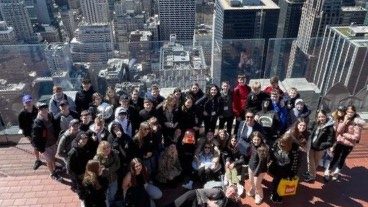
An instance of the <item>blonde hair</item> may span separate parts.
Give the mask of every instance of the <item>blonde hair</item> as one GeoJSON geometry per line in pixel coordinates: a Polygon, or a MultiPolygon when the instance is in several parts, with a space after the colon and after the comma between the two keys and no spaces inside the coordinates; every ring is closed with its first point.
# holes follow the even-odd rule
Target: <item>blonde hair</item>
{"type": "Polygon", "coordinates": [[[96,155],[104,155],[104,150],[106,147],[110,147],[111,149],[111,144],[107,141],[104,140],[100,142],[97,148],[96,155]]]}
{"type": "Polygon", "coordinates": [[[261,83],[257,81],[256,81],[252,83],[251,88],[252,90],[261,89],[261,83]]]}

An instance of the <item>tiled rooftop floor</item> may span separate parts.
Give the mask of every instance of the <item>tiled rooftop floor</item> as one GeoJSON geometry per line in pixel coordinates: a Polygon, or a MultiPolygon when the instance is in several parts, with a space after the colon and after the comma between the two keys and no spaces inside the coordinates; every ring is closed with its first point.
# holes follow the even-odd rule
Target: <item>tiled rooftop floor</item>
{"type": "MultiPolygon", "coordinates": [[[[36,171],[31,170],[34,160],[31,150],[32,149],[27,139],[21,138],[16,145],[10,146],[4,146],[0,148],[0,207],[13,206],[28,206],[26,207],[38,206],[47,207],[45,206],[56,207],[62,206],[69,207],[80,206],[80,202],[76,194],[71,191],[69,186],[50,179],[46,166],[42,166],[36,171]]],[[[333,206],[354,207],[368,206],[368,196],[367,192],[368,180],[368,131],[366,130],[363,135],[361,143],[355,147],[354,151],[350,155],[347,162],[347,166],[342,171],[343,175],[339,182],[331,182],[324,184],[322,180],[322,172],[320,171],[317,180],[314,184],[310,184],[303,182],[299,185],[298,192],[296,196],[285,198],[282,205],[273,205],[268,198],[269,194],[267,188],[270,184],[271,179],[268,175],[263,183],[265,186],[265,202],[260,206],[264,207],[269,206],[288,206],[292,207],[297,206],[308,206],[329,207],[333,206]]],[[[158,203],[158,207],[172,200],[184,192],[184,189],[178,188],[176,189],[163,189],[164,196],[162,200],[158,203]]],[[[256,206],[252,198],[245,198],[242,201],[245,206],[256,206]]],[[[249,189],[248,182],[245,189],[249,189]]]]}

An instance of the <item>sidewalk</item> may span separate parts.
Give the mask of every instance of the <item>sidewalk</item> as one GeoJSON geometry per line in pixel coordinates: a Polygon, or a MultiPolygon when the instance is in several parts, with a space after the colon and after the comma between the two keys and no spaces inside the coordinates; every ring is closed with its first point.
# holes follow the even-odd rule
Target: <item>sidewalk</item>
{"type": "MultiPolygon", "coordinates": [[[[0,179],[0,207],[13,206],[24,206],[31,207],[36,206],[69,207],[80,206],[80,201],[74,192],[71,191],[69,186],[58,182],[51,179],[46,166],[41,166],[38,170],[33,171],[34,156],[32,154],[32,148],[27,139],[23,138],[14,146],[2,146],[0,149],[0,179]]],[[[270,206],[290,206],[288,207],[324,206],[328,207],[332,206],[355,207],[368,206],[367,185],[368,187],[368,130],[365,130],[360,144],[356,146],[352,153],[349,156],[346,167],[342,170],[343,175],[339,182],[331,182],[324,184],[322,180],[322,171],[318,173],[317,181],[313,184],[301,182],[298,188],[298,195],[284,199],[284,203],[281,205],[272,204],[269,199],[269,190],[266,188],[270,186],[271,179],[268,175],[264,182],[265,202],[259,206],[263,207],[270,206]]],[[[171,201],[185,191],[179,187],[175,189],[163,189],[163,199],[160,200],[157,205],[159,207],[171,201]]],[[[255,206],[253,198],[245,198],[242,201],[245,206],[255,206]]],[[[249,184],[246,182],[246,189],[249,189],[249,184]]]]}

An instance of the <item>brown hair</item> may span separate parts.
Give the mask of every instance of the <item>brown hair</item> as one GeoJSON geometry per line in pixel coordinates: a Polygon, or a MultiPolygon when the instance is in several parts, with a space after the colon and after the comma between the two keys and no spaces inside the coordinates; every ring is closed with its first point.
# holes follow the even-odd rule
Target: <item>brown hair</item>
{"type": "Polygon", "coordinates": [[[101,186],[97,178],[99,174],[100,169],[100,165],[99,161],[95,160],[89,160],[86,166],[85,175],[84,173],[83,182],[84,185],[88,185],[91,184],[96,190],[101,189],[101,186]]]}
{"type": "Polygon", "coordinates": [[[282,137],[277,140],[278,147],[282,150],[288,152],[290,152],[291,151],[293,142],[293,138],[290,133],[285,133],[282,137]]]}
{"type": "Polygon", "coordinates": [[[150,129],[150,127],[149,123],[145,121],[141,123],[138,131],[135,135],[133,139],[136,143],[137,142],[139,147],[142,147],[143,144],[144,134],[143,134],[145,129],[147,128],[150,129]]]}
{"type": "Polygon", "coordinates": [[[131,184],[132,186],[136,186],[137,182],[136,179],[137,173],[135,169],[135,165],[137,164],[141,164],[142,166],[141,174],[142,174],[145,181],[148,181],[148,173],[146,168],[143,163],[141,159],[137,158],[133,158],[130,163],[129,166],[129,170],[131,174],[131,184]]]}

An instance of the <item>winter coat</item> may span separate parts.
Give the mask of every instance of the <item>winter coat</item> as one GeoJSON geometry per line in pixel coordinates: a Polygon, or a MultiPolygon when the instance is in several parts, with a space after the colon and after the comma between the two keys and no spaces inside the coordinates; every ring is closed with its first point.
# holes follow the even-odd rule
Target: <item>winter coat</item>
{"type": "Polygon", "coordinates": [[[160,103],[161,103],[166,99],[163,96],[159,95],[156,97],[155,97],[150,93],[152,92],[148,92],[145,94],[145,98],[149,99],[153,104],[153,108],[157,107],[160,103]]]}
{"type": "Polygon", "coordinates": [[[67,130],[62,134],[60,139],[59,142],[57,150],[57,155],[65,159],[66,158],[67,158],[68,153],[72,148],[72,143],[74,139],[75,139],[77,134],[71,134],[69,130],[67,130]]]}
{"type": "Polygon", "coordinates": [[[233,110],[234,114],[236,117],[240,117],[245,111],[245,110],[247,107],[247,99],[248,95],[251,91],[250,87],[247,85],[238,85],[234,88],[233,95],[233,110]]]}
{"type": "Polygon", "coordinates": [[[73,145],[72,149],[69,152],[67,158],[67,168],[69,173],[75,175],[82,175],[84,174],[87,163],[87,162],[93,158],[96,152],[89,146],[90,139],[84,147],[79,147],[76,141],[73,141],[72,145],[73,145]]]}
{"type": "Polygon", "coordinates": [[[229,117],[233,117],[233,104],[232,106],[233,98],[233,92],[230,90],[227,91],[229,92],[225,95],[222,90],[221,93],[221,100],[223,107],[221,116],[225,118],[229,117]]]}
{"type": "Polygon", "coordinates": [[[32,127],[33,123],[37,116],[38,112],[37,108],[34,106],[33,105],[32,112],[28,112],[24,109],[22,110],[18,116],[18,119],[19,127],[22,131],[22,134],[26,137],[31,137],[32,133],[32,127]]]}
{"type": "Polygon", "coordinates": [[[290,177],[294,177],[297,173],[299,169],[300,165],[301,154],[299,148],[299,146],[295,143],[293,143],[291,151],[287,153],[288,162],[285,162],[285,160],[281,153],[282,151],[279,147],[277,142],[275,142],[274,146],[271,148],[270,153],[270,157],[271,163],[269,167],[269,172],[272,176],[277,177],[285,178],[290,177]]]}
{"type": "MultiPolygon", "coordinates": [[[[250,132],[249,136],[247,135],[248,127],[245,121],[243,121],[239,124],[239,128],[237,134],[237,144],[241,153],[242,153],[247,157],[249,157],[250,153],[251,141],[250,137],[251,133],[250,132]]],[[[253,127],[252,128],[252,133],[256,131],[257,131],[264,135],[265,133],[262,126],[259,123],[255,122],[253,127]]]]}
{"type": "Polygon", "coordinates": [[[355,119],[347,124],[343,123],[345,122],[340,122],[337,127],[336,134],[337,132],[337,142],[347,146],[353,147],[360,141],[361,137],[362,125],[365,123],[364,120],[358,117],[356,117],[355,119]]]}
{"type": "Polygon", "coordinates": [[[83,193],[83,198],[85,207],[106,207],[106,193],[109,183],[107,179],[103,176],[98,176],[97,179],[101,187],[100,189],[96,189],[92,184],[88,183],[89,184],[83,183],[82,191],[83,193]]]}
{"type": "Polygon", "coordinates": [[[166,183],[172,180],[181,174],[182,170],[179,159],[178,157],[174,157],[167,152],[169,151],[165,151],[162,155],[159,161],[158,168],[158,172],[156,178],[159,182],[164,183],[166,183]]]}
{"type": "Polygon", "coordinates": [[[197,118],[194,110],[192,106],[190,109],[186,109],[185,106],[183,106],[183,107],[179,109],[178,116],[179,117],[180,117],[178,121],[178,128],[182,130],[182,132],[183,134],[185,130],[190,129],[194,129],[192,128],[198,126],[197,118]],[[183,109],[184,107],[185,109],[183,109]]]}
{"type": "Polygon", "coordinates": [[[243,164],[244,164],[245,158],[244,160],[244,155],[240,153],[239,149],[237,147],[233,147],[227,146],[224,152],[223,153],[225,161],[226,162],[230,162],[234,163],[235,166],[239,166],[243,164]]]}
{"type": "Polygon", "coordinates": [[[332,118],[328,118],[327,122],[322,126],[318,128],[318,125],[315,121],[312,125],[310,132],[310,137],[309,139],[311,143],[311,149],[318,151],[324,150],[331,147],[335,142],[336,137],[335,134],[334,126],[334,122],[332,118]]]}
{"type": "Polygon", "coordinates": [[[105,168],[103,172],[103,175],[107,177],[109,181],[109,183],[116,181],[117,177],[117,171],[120,167],[120,160],[118,154],[119,152],[113,149],[112,149],[110,154],[107,157],[107,158],[102,155],[100,155],[96,154],[94,158],[94,159],[99,161],[101,165],[105,168]]]}
{"type": "Polygon", "coordinates": [[[265,100],[269,99],[269,95],[262,91],[257,94],[253,93],[255,92],[250,92],[248,96],[247,97],[247,109],[252,111],[255,114],[262,110],[262,104],[265,100]]]}
{"type": "Polygon", "coordinates": [[[269,157],[268,156],[264,157],[260,157],[258,152],[257,149],[259,147],[257,147],[252,144],[251,150],[251,154],[250,158],[249,163],[248,162],[249,167],[255,175],[256,176],[260,175],[259,174],[267,172],[267,166],[269,159],[269,157]]]}
{"type": "Polygon", "coordinates": [[[302,111],[297,110],[297,108],[294,108],[289,111],[290,119],[291,123],[295,123],[298,118],[304,118],[307,124],[309,121],[309,116],[311,113],[311,109],[310,111],[306,105],[305,104],[302,111]]]}
{"type": "Polygon", "coordinates": [[[86,110],[88,110],[92,101],[92,96],[95,92],[95,91],[92,86],[91,86],[88,91],[84,91],[83,89],[80,91],[76,93],[75,102],[77,114],[81,114],[81,111],[86,110]]]}
{"type": "Polygon", "coordinates": [[[271,110],[275,111],[277,113],[280,125],[279,124],[280,130],[280,132],[283,133],[285,132],[287,128],[290,124],[290,117],[288,111],[285,106],[281,106],[280,103],[274,103],[274,101],[271,105],[271,110]]]}
{"type": "Polygon", "coordinates": [[[56,95],[54,93],[51,97],[51,98],[49,102],[49,109],[51,113],[55,116],[60,112],[59,103],[63,100],[67,100],[69,107],[69,109],[74,111],[76,110],[76,106],[74,102],[71,97],[70,97],[63,93],[63,97],[61,99],[57,99],[56,95]]]}
{"type": "Polygon", "coordinates": [[[60,130],[67,130],[69,128],[69,124],[71,120],[76,119],[80,120],[78,119],[80,118],[78,113],[74,111],[70,110],[70,113],[66,116],[60,113],[60,112],[55,116],[55,120],[56,124],[60,127],[60,130]]]}
{"type": "Polygon", "coordinates": [[[54,144],[56,144],[59,132],[59,130],[51,113],[49,113],[49,119],[51,122],[53,126],[53,134],[48,134],[50,133],[47,129],[45,125],[43,120],[38,117],[34,120],[32,133],[32,137],[33,145],[39,152],[43,153],[45,150],[48,141],[54,142],[54,144]],[[54,139],[52,140],[47,140],[49,139],[54,139]]]}

